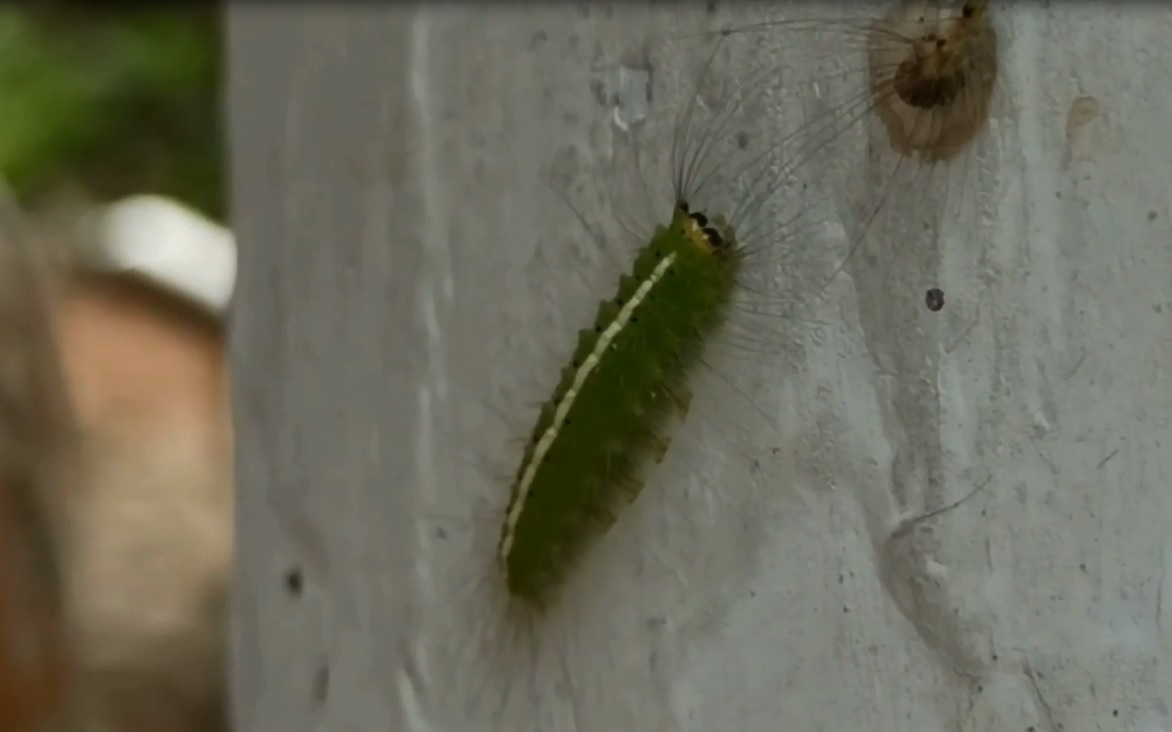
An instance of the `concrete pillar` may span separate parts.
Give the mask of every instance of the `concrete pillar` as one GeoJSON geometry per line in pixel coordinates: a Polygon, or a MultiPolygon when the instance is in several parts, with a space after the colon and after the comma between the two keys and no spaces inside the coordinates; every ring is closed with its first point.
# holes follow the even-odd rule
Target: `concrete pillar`
{"type": "MultiPolygon", "coordinates": [[[[656,42],[704,24],[706,10],[616,5],[233,5],[228,12],[233,210],[241,257],[231,344],[239,480],[233,710],[239,732],[326,730],[1033,730],[1172,730],[1172,640],[1164,607],[1172,477],[1172,260],[1169,256],[1169,99],[1159,93],[1172,70],[1171,13],[1154,5],[1001,8],[1004,95],[980,169],[977,212],[929,247],[891,233],[849,265],[812,318],[784,330],[799,345],[774,361],[730,368],[701,390],[668,460],[583,569],[562,611],[518,652],[482,590],[516,447],[596,301],[611,289],[624,262],[585,226],[604,209],[609,171],[625,151],[614,103],[651,64],[650,118],[673,116],[704,55],[654,52],[656,42]],[[942,313],[923,306],[928,285],[947,292],[942,313]],[[549,191],[557,187],[585,214],[580,218],[549,191]]],[[[812,54],[818,50],[736,39],[716,78],[736,81],[735,58],[812,54]]],[[[843,246],[834,220],[809,246],[843,246]]],[[[717,12],[745,23],[757,12],[730,6],[717,12]]],[[[778,75],[777,99],[795,96],[778,75]]]]}

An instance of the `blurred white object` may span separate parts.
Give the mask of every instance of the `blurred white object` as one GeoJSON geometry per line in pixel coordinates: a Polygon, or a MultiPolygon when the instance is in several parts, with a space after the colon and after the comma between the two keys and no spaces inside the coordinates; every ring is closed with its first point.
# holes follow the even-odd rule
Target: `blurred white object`
{"type": "Polygon", "coordinates": [[[93,264],[103,270],[136,275],[220,317],[224,317],[231,301],[236,273],[236,243],[231,231],[174,200],[154,195],[136,195],[98,209],[87,223],[94,226],[98,244],[93,264]]]}

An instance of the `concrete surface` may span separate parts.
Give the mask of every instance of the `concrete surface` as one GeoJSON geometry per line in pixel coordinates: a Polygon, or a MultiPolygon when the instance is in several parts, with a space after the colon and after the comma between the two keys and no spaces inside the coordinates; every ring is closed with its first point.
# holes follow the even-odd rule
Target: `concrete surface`
{"type": "MultiPolygon", "coordinates": [[[[563,608],[539,627],[505,625],[486,573],[519,435],[547,393],[574,335],[624,264],[612,237],[594,237],[614,169],[630,147],[622,127],[641,127],[637,146],[659,156],[670,140],[662,125],[686,98],[705,54],[659,41],[706,25],[759,18],[761,10],[588,4],[536,6],[233,6],[229,14],[233,202],[241,255],[231,351],[240,485],[233,712],[240,732],[311,730],[925,730],[1172,730],[1172,636],[1164,626],[1165,557],[1172,518],[1170,394],[1172,287],[1167,130],[1172,101],[1159,93],[1172,70],[1172,12],[1157,4],[1001,7],[1003,94],[990,136],[948,197],[958,210],[926,238],[903,209],[936,192],[926,184],[884,209],[882,227],[818,300],[800,297],[845,251],[874,170],[857,135],[822,162],[838,171],[804,193],[819,222],[781,272],[804,313],[776,327],[788,344],[770,358],[725,359],[703,383],[668,460],[568,588],[563,608]],[[922,299],[931,285],[946,291],[946,309],[930,313],[922,299]],[[650,67],[650,104],[613,103],[639,91],[650,67]],[[549,189],[563,190],[581,219],[549,189]]],[[[729,83],[758,68],[827,52],[815,39],[735,39],[715,72],[729,83]]],[[[795,60],[769,90],[779,108],[815,109],[795,60]]],[[[777,135],[778,118],[743,119],[752,135],[777,135]]],[[[802,4],[804,14],[845,12],[842,5],[802,4]]]]}

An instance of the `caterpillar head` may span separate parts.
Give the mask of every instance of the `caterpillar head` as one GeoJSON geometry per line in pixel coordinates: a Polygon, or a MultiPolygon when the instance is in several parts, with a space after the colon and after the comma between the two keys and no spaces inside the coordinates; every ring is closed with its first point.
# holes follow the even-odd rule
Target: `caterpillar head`
{"type": "Polygon", "coordinates": [[[736,249],[735,231],[721,214],[711,218],[703,212],[691,210],[688,203],[684,201],[677,201],[674,219],[676,224],[686,236],[705,252],[714,255],[722,255],[730,253],[736,249]]]}

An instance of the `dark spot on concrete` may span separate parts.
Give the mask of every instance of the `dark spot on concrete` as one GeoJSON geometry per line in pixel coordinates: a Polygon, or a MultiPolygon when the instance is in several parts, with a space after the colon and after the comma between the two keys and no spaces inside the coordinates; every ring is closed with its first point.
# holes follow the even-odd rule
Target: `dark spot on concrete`
{"type": "Polygon", "coordinates": [[[594,97],[599,104],[604,107],[609,107],[610,102],[608,93],[602,81],[598,79],[595,79],[590,82],[590,87],[594,97]]]}
{"type": "Polygon", "coordinates": [[[925,301],[928,309],[934,312],[940,311],[944,307],[945,301],[944,292],[939,288],[931,288],[926,292],[925,301]]]}
{"type": "Polygon", "coordinates": [[[294,567],[285,573],[284,582],[286,589],[290,596],[296,599],[300,597],[303,591],[303,576],[300,568],[294,567]]]}
{"type": "Polygon", "coordinates": [[[330,688],[330,674],[328,664],[322,663],[317,669],[314,676],[313,687],[313,701],[315,706],[323,706],[328,700],[330,688]]]}

